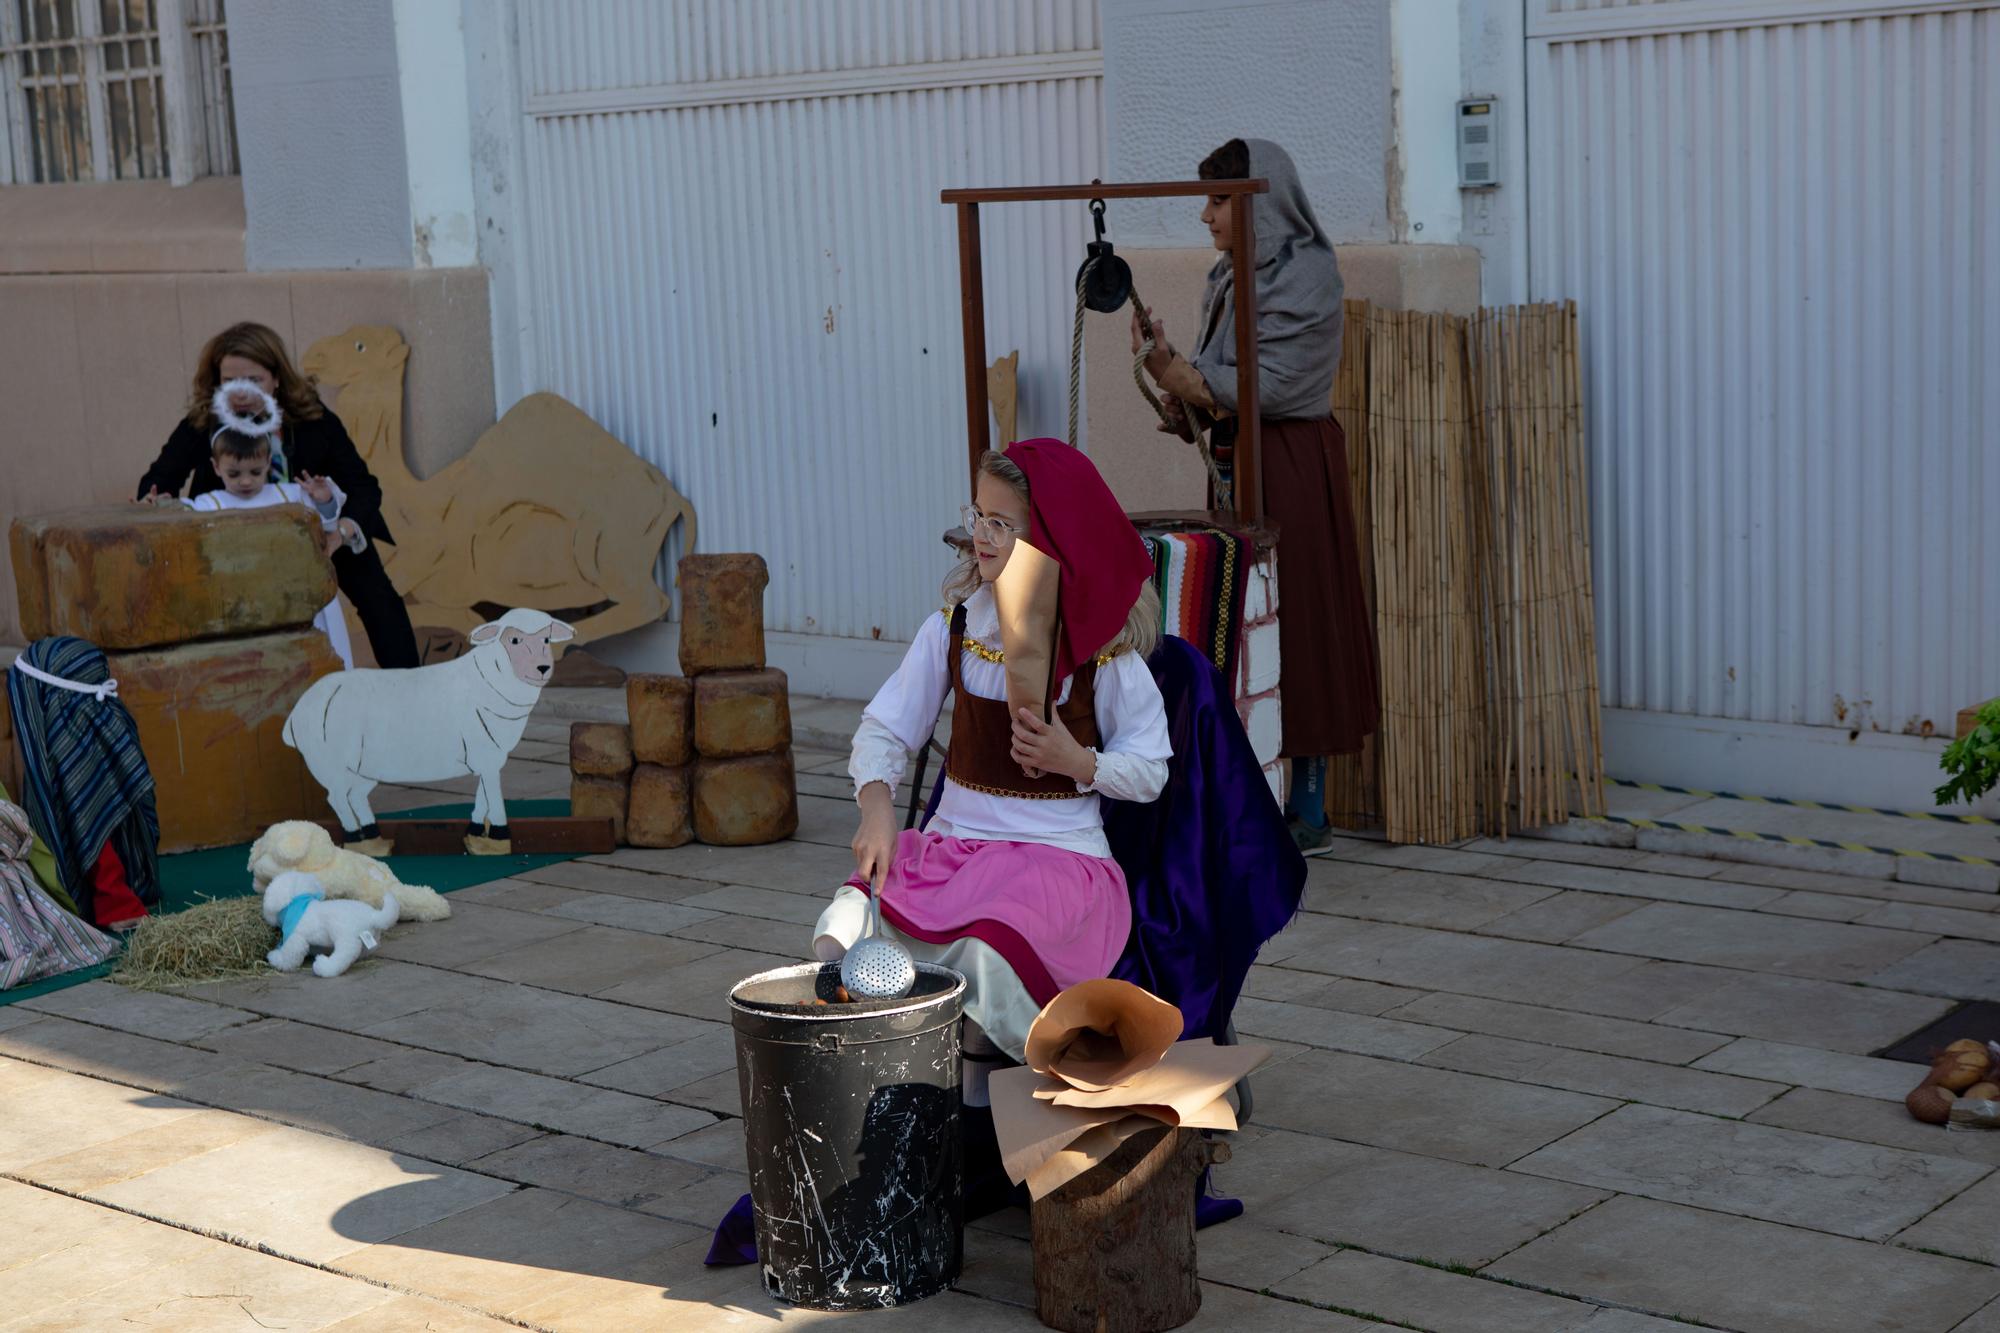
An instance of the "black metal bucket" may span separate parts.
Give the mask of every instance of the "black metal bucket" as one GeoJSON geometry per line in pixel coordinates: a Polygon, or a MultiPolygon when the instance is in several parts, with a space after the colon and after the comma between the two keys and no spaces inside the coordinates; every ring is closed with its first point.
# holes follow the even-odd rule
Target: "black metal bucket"
{"type": "Polygon", "coordinates": [[[804,964],[761,973],[736,984],[730,996],[759,1261],[767,1290],[801,1307],[820,1310],[876,1309],[913,1302],[945,1290],[961,1270],[960,1028],[965,979],[949,969],[920,962],[913,994],[898,1000],[816,1005],[815,998],[832,1000],[840,978],[837,965],[804,964]]]}

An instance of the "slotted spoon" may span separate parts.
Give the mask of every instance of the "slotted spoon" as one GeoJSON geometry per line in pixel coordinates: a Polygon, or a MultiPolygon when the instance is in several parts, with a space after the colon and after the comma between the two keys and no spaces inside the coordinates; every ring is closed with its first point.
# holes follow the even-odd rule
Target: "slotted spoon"
{"type": "Polygon", "coordinates": [[[883,934],[880,902],[881,892],[879,888],[871,895],[868,931],[845,954],[840,968],[841,981],[851,996],[858,1000],[900,999],[912,990],[916,977],[915,962],[907,947],[883,934]]]}

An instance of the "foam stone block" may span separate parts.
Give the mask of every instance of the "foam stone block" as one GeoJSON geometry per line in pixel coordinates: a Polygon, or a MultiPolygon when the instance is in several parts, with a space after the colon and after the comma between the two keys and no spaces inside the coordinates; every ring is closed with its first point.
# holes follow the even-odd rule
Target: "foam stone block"
{"type": "Polygon", "coordinates": [[[589,722],[573,722],[570,733],[570,768],[574,775],[602,777],[620,777],[630,772],[634,762],[633,751],[627,727],[613,723],[589,722]]]}
{"type": "Polygon", "coordinates": [[[335,575],[322,546],[318,520],[301,506],[284,505],[258,510],[214,513],[146,506],[103,506],[17,519],[9,533],[24,634],[30,641],[52,635],[75,635],[108,651],[138,649],[306,626],[336,595],[335,575]]]}
{"type": "Polygon", "coordinates": [[[617,777],[572,775],[570,816],[577,818],[609,818],[613,824],[614,839],[621,845],[626,845],[628,804],[631,783],[630,774],[617,777]]]}
{"type": "Polygon", "coordinates": [[[699,760],[694,769],[693,820],[696,837],[704,843],[723,846],[756,845],[784,840],[796,832],[799,820],[794,769],[790,751],[781,754],[699,760]]]}
{"type": "Polygon", "coordinates": [[[330,813],[324,791],[310,775],[299,753],[283,743],[282,734],[289,713],[313,680],[342,668],[325,635],[307,628],[221,641],[182,644],[169,648],[107,654],[110,673],[119,683],[119,698],[133,716],[155,787],[163,853],[230,845],[253,840],[271,824],[286,820],[326,818],[330,813]]]}
{"type": "Polygon", "coordinates": [[[694,836],[691,820],[691,767],[669,767],[641,763],[634,769],[631,779],[626,826],[627,840],[631,846],[650,848],[675,848],[688,843],[694,836]]]}
{"type": "Polygon", "coordinates": [[[775,753],[791,748],[791,728],[786,674],[780,669],[768,668],[758,671],[716,672],[696,678],[694,691],[695,749],[703,758],[722,758],[775,753]]]}
{"type": "Polygon", "coordinates": [[[757,554],[686,555],[679,563],[676,578],[682,597],[683,613],[679,642],[679,658],[683,674],[692,677],[711,671],[759,669],[765,666],[763,598],[769,575],[764,559],[757,554]]]}
{"type": "Polygon", "coordinates": [[[692,728],[693,682],[682,676],[635,674],[627,678],[626,687],[632,751],[637,762],[670,767],[686,766],[693,759],[692,728]]]}

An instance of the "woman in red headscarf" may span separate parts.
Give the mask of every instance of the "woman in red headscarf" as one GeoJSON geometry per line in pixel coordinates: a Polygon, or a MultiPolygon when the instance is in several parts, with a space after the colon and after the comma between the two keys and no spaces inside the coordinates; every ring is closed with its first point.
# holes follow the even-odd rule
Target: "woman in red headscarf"
{"type": "Polygon", "coordinates": [[[925,622],[899,668],[868,705],[850,759],[862,819],[853,843],[858,871],[818,921],[813,948],[822,961],[837,961],[862,933],[867,895],[879,892],[886,928],[920,959],[946,965],[968,977],[966,1104],[986,1105],[979,1055],[997,1049],[1020,1060],[1028,1026],[1045,1003],[1065,986],[1110,974],[1126,945],[1132,919],[1128,889],[1103,833],[1102,799],[1154,802],[1166,784],[1171,750],[1162,698],[1145,661],[1159,636],[1160,609],[1144,544],[1088,458],[1060,441],[1036,439],[984,456],[964,522],[973,546],[943,585],[947,607],[925,622]],[[955,697],[946,782],[936,814],[923,830],[898,832],[893,798],[911,753],[928,742],[948,689],[955,697]],[[994,581],[1028,547],[1022,566],[1044,570],[1048,605],[1002,619],[994,581]],[[1009,652],[1046,676],[1048,713],[1009,706],[1009,652]]]}

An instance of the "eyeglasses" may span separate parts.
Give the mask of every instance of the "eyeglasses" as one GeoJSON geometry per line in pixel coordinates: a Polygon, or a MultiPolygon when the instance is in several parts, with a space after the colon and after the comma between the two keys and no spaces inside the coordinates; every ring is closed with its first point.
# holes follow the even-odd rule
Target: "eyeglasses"
{"type": "Polygon", "coordinates": [[[961,523],[965,531],[976,540],[983,540],[996,547],[1005,547],[1027,531],[999,518],[982,514],[975,506],[967,505],[960,509],[961,523]]]}

